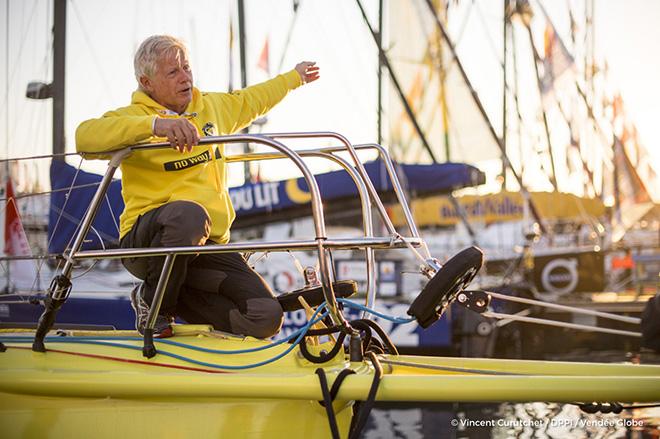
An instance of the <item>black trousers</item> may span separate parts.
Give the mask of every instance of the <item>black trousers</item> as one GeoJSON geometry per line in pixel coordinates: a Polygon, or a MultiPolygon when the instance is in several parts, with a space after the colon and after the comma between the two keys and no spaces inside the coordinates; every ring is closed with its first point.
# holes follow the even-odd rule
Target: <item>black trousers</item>
{"type": "MultiPolygon", "coordinates": [[[[260,275],[250,268],[240,253],[218,253],[220,254],[177,255],[163,298],[160,313],[180,317],[190,324],[211,324],[216,329],[228,332],[262,338],[270,337],[278,332],[283,320],[283,310],[269,287],[260,275]]],[[[211,225],[210,219],[204,207],[192,201],[173,201],[141,215],[132,228],[122,239],[120,244],[122,248],[171,247],[212,244],[208,239],[211,225]]],[[[161,257],[122,258],[123,265],[135,276],[144,281],[144,299],[148,304],[152,302],[165,258],[161,257]]]]}

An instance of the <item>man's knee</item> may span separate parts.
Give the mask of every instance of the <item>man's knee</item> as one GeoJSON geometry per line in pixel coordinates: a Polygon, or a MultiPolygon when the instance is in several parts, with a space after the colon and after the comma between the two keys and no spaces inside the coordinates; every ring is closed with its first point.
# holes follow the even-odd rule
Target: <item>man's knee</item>
{"type": "Polygon", "coordinates": [[[244,334],[259,338],[268,338],[278,333],[282,325],[284,316],[282,308],[276,298],[261,298],[248,300],[248,318],[250,322],[245,329],[244,334]]]}
{"type": "Polygon", "coordinates": [[[209,237],[211,228],[211,219],[206,209],[201,205],[195,202],[182,200],[178,200],[169,203],[164,206],[158,216],[158,221],[163,227],[161,239],[162,245],[167,246],[176,246],[203,245],[209,237]]]}

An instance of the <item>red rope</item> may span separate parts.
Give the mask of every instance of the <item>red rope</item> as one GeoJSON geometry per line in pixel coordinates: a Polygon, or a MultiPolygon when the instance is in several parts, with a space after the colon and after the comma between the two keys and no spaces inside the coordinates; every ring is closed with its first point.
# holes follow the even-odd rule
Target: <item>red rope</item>
{"type": "MultiPolygon", "coordinates": [[[[177,369],[210,373],[230,373],[232,372],[218,370],[197,368],[193,367],[161,363],[145,361],[143,360],[135,360],[118,357],[107,356],[94,354],[89,354],[77,352],[72,352],[54,349],[47,349],[48,352],[53,352],[83,357],[116,361],[128,363],[177,369]]],[[[31,348],[27,347],[12,346],[8,346],[6,348],[31,350],[31,348]]]]}

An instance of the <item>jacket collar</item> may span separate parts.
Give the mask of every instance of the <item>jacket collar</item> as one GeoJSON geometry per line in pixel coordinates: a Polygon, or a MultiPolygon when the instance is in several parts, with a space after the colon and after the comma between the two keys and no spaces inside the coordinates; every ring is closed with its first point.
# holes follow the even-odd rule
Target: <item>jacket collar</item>
{"type": "MultiPolygon", "coordinates": [[[[164,115],[176,115],[179,114],[165,107],[154,100],[144,92],[140,90],[137,90],[132,93],[131,104],[143,105],[148,107],[159,114],[164,115]]],[[[199,113],[203,110],[204,106],[201,93],[196,87],[193,87],[193,96],[191,101],[188,105],[185,112],[182,116],[189,116],[193,114],[199,113]]]]}

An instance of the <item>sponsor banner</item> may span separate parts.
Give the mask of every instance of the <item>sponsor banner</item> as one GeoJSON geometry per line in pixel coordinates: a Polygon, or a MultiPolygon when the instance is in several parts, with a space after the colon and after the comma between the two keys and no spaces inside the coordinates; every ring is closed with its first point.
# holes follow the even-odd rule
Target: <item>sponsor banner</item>
{"type": "Polygon", "coordinates": [[[586,252],[584,253],[570,253],[535,257],[533,274],[534,284],[539,291],[562,295],[574,292],[599,292],[604,290],[605,286],[604,256],[603,252],[586,252]]]}
{"type": "MultiPolygon", "coordinates": [[[[49,221],[49,253],[62,253],[71,239],[91,201],[102,176],[80,170],[62,161],[54,160],[50,170],[52,194],[49,221]],[[69,191],[71,185],[78,186],[69,191]]],[[[255,215],[303,206],[310,202],[311,196],[306,183],[303,178],[282,181],[248,184],[228,190],[236,212],[240,216],[255,215]]],[[[397,173],[408,189],[418,194],[445,192],[464,187],[484,183],[484,174],[473,166],[457,163],[443,163],[428,165],[397,165],[397,173]]],[[[119,241],[117,225],[124,206],[121,194],[121,180],[113,180],[107,192],[107,202],[102,203],[93,223],[93,229],[86,238],[83,250],[98,249],[117,245],[119,241]]],[[[330,200],[357,196],[357,190],[354,182],[346,172],[342,170],[315,175],[324,203],[330,200]]],[[[375,161],[364,164],[368,175],[379,193],[390,192],[394,189],[382,161],[375,161]]],[[[206,151],[193,157],[165,163],[165,170],[173,172],[208,163],[213,157],[206,151]]],[[[219,159],[219,153],[216,149],[215,158],[219,159]]]]}
{"type": "MultiPolygon", "coordinates": [[[[522,220],[524,212],[524,198],[519,192],[502,192],[494,194],[482,195],[470,195],[456,198],[466,215],[469,222],[488,223],[522,220]]],[[[593,217],[601,217],[605,212],[604,206],[599,199],[580,198],[572,194],[535,192],[531,194],[533,202],[537,205],[541,217],[555,219],[571,219],[580,220],[586,216],[593,217]]],[[[412,200],[411,207],[417,226],[421,227],[437,225],[442,226],[454,225],[460,222],[460,216],[450,199],[444,196],[433,196],[412,200]]],[[[399,206],[395,206],[391,211],[392,220],[396,226],[405,225],[405,219],[402,210],[399,206]]]]}
{"type": "MultiPolygon", "coordinates": [[[[310,202],[311,196],[305,180],[299,178],[282,181],[247,184],[229,190],[234,208],[238,216],[244,216],[276,211],[304,205],[310,202]]],[[[397,173],[407,184],[409,189],[419,193],[446,192],[459,188],[483,183],[484,178],[482,173],[472,166],[458,163],[445,163],[428,165],[397,165],[397,173]]],[[[357,190],[354,182],[346,172],[342,170],[315,175],[323,201],[357,196],[357,190]]],[[[383,162],[375,161],[363,165],[378,192],[391,192],[393,188],[383,162]]]]}

